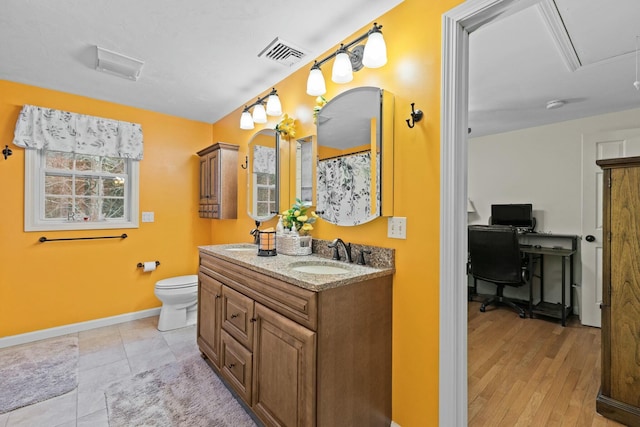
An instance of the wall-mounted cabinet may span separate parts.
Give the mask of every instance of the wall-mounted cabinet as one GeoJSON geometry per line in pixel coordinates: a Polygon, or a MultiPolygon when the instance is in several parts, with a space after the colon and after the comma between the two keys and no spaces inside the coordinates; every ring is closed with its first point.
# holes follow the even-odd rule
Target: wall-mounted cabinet
{"type": "Polygon", "coordinates": [[[228,219],[237,219],[237,192],[238,146],[219,142],[196,153],[200,156],[199,216],[203,218],[228,219]]]}

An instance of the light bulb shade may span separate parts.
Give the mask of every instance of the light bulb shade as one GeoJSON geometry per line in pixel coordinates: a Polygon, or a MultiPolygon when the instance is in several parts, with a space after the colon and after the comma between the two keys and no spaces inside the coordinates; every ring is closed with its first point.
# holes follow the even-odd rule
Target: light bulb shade
{"type": "Polygon", "coordinates": [[[275,94],[273,94],[268,97],[266,108],[266,114],[273,116],[282,116],[282,108],[281,103],[279,97],[275,94]]]}
{"type": "Polygon", "coordinates": [[[307,82],[307,95],[318,96],[322,95],[326,93],[326,87],[324,78],[322,72],[319,68],[312,68],[310,71],[307,82]]]}
{"type": "Polygon", "coordinates": [[[259,103],[259,104],[255,105],[253,110],[252,119],[254,123],[256,123],[263,124],[267,122],[267,117],[265,109],[263,105],[259,103]]]}
{"type": "Polygon", "coordinates": [[[343,51],[336,55],[332,70],[332,81],[339,84],[351,82],[353,79],[353,72],[351,62],[349,58],[348,54],[343,51]]]}
{"type": "Polygon", "coordinates": [[[240,128],[243,129],[247,130],[254,129],[254,123],[250,113],[247,111],[243,111],[240,121],[240,128]]]}
{"type": "Polygon", "coordinates": [[[367,42],[365,45],[362,62],[365,67],[370,68],[377,68],[381,67],[387,63],[386,45],[382,33],[378,31],[375,31],[368,36],[367,42]]]}

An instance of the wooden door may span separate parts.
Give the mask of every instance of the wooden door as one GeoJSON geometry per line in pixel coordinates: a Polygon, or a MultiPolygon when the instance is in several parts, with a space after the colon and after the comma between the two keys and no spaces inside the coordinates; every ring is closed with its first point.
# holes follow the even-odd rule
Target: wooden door
{"type": "Polygon", "coordinates": [[[253,391],[252,408],[267,426],[315,426],[315,397],[316,371],[315,366],[316,348],[316,333],[257,303],[255,304],[256,323],[254,354],[253,391]]]}
{"type": "MultiPolygon", "coordinates": [[[[609,304],[610,320],[608,354],[603,356],[605,360],[609,358],[609,379],[610,397],[636,407],[640,407],[640,167],[626,168],[611,169],[610,210],[611,221],[610,266],[610,289],[609,304]]],[[[606,339],[603,327],[603,341],[606,339]]]]}
{"type": "Polygon", "coordinates": [[[602,203],[603,188],[602,177],[602,170],[596,164],[596,160],[635,156],[640,155],[640,129],[628,129],[583,135],[582,150],[583,177],[582,184],[582,233],[583,239],[581,243],[581,289],[580,316],[582,324],[591,326],[600,327],[601,323],[600,305],[603,301],[602,288],[602,258],[603,254],[602,245],[603,212],[602,203]],[[594,239],[585,239],[592,235],[594,239]]]}
{"type": "Polygon", "coordinates": [[[221,318],[221,302],[222,284],[218,281],[202,273],[199,273],[199,289],[197,335],[197,340],[198,344],[205,354],[216,367],[220,368],[220,358],[219,354],[220,346],[221,318]]]}

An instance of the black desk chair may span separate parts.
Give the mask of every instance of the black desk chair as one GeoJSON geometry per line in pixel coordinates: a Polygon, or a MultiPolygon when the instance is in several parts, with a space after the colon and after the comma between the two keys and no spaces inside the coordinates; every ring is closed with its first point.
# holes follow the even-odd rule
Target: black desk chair
{"type": "Polygon", "coordinates": [[[497,305],[501,304],[509,306],[516,310],[521,318],[526,318],[525,310],[507,298],[503,296],[504,286],[518,287],[527,284],[529,279],[529,272],[527,264],[527,258],[520,253],[517,228],[509,226],[488,225],[473,225],[468,227],[469,264],[467,269],[474,279],[474,288],[477,288],[477,279],[493,283],[497,285],[496,295],[485,300],[480,307],[480,311],[484,312],[487,306],[493,304],[497,305]]]}

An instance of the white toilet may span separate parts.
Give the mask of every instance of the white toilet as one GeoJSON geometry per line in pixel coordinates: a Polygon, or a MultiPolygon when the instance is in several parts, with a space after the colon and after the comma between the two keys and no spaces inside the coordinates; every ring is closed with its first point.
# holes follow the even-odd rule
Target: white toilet
{"type": "Polygon", "coordinates": [[[197,320],[197,307],[198,275],[185,275],[183,276],[172,277],[158,281],[155,285],[155,295],[163,304],[161,310],[157,330],[166,331],[176,329],[195,324],[197,320]]]}

